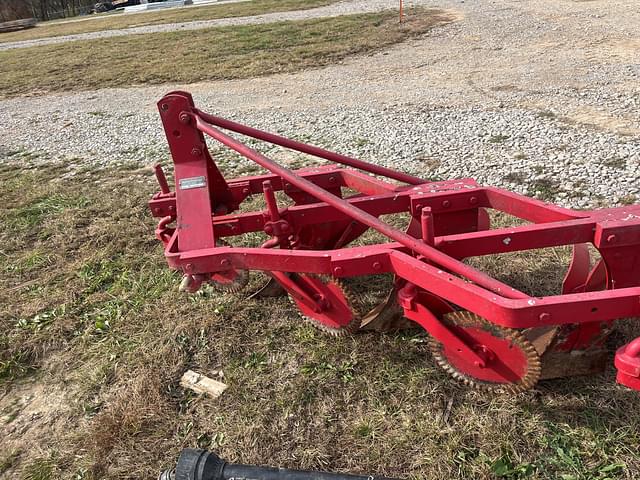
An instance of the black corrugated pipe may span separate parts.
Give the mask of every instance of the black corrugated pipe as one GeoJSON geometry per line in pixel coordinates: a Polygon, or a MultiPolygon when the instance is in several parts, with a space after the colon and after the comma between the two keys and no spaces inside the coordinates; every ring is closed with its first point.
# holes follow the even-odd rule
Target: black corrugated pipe
{"type": "Polygon", "coordinates": [[[390,478],[367,475],[357,475],[284,469],[251,465],[231,464],[223,460],[214,453],[198,449],[184,449],[180,455],[175,469],[166,471],[160,474],[158,480],[227,480],[240,479],[263,480],[398,480],[390,478]]]}

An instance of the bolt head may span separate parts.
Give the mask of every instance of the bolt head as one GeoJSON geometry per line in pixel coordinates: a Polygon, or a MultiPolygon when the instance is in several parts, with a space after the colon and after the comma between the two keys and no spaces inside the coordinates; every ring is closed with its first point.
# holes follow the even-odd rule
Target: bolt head
{"type": "Polygon", "coordinates": [[[202,151],[200,148],[196,147],[194,147],[191,151],[191,155],[194,156],[200,156],[202,155],[202,151]]]}
{"type": "Polygon", "coordinates": [[[478,201],[477,197],[473,196],[469,199],[470,204],[477,204],[478,202],[478,201]]]}
{"type": "Polygon", "coordinates": [[[189,114],[186,112],[182,112],[179,116],[179,121],[183,124],[189,124],[191,119],[189,114]]]}
{"type": "Polygon", "coordinates": [[[194,266],[192,266],[194,265],[190,263],[185,266],[185,271],[189,272],[193,271],[194,266]]]}
{"type": "Polygon", "coordinates": [[[380,270],[382,268],[381,263],[376,261],[372,265],[374,270],[380,270]]]}
{"type": "Polygon", "coordinates": [[[223,266],[226,267],[230,265],[230,261],[227,259],[222,259],[220,263],[222,267],[223,266]]]}
{"type": "Polygon", "coordinates": [[[265,233],[269,235],[273,234],[273,227],[270,225],[268,225],[264,227],[264,229],[265,233]]]}
{"type": "Polygon", "coordinates": [[[542,321],[549,321],[551,318],[551,314],[544,312],[539,315],[539,320],[542,321]]]}
{"type": "Polygon", "coordinates": [[[445,200],[442,202],[442,206],[445,208],[449,208],[451,206],[451,202],[449,200],[445,200]]]}
{"type": "Polygon", "coordinates": [[[334,275],[338,276],[344,273],[344,271],[342,267],[335,267],[333,270],[334,275]]]}
{"type": "Polygon", "coordinates": [[[615,242],[617,238],[615,234],[612,234],[608,236],[606,240],[607,240],[607,243],[613,243],[615,242]]]}

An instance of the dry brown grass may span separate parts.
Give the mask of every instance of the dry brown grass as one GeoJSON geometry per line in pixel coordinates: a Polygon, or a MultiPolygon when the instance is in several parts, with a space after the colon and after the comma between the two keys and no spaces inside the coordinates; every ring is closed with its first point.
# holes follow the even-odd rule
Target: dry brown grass
{"type": "MultiPolygon", "coordinates": [[[[0,168],[1,198],[0,311],[0,407],[4,420],[0,428],[0,470],[6,478],[75,479],[153,478],[186,446],[212,448],[231,461],[274,464],[294,468],[317,468],[430,479],[457,478],[633,479],[640,469],[639,396],[615,385],[613,368],[601,376],[540,383],[535,391],[512,397],[491,397],[459,387],[431,363],[423,334],[408,332],[391,335],[365,334],[337,339],[324,336],[301,321],[286,298],[256,300],[210,293],[188,297],[175,291],[180,278],[166,268],[144,203],[156,188],[148,172],[137,169],[92,171],[69,176],[63,166],[24,171],[9,165],[0,168]],[[196,397],[178,387],[180,374],[188,368],[207,374],[222,370],[229,389],[217,400],[196,397]],[[36,391],[49,400],[39,407],[40,416],[33,416],[32,400],[19,400],[36,391]]],[[[497,270],[501,278],[523,279],[525,271],[535,284],[547,285],[558,258],[537,254],[519,263],[493,261],[484,268],[497,270]]],[[[383,283],[357,282],[354,288],[371,296],[382,295],[383,283]]],[[[625,333],[638,335],[637,323],[625,333]]]]}
{"type": "Polygon", "coordinates": [[[208,80],[246,78],[277,73],[290,72],[335,63],[350,55],[368,53],[424,33],[437,24],[448,21],[448,17],[438,10],[417,10],[407,16],[407,21],[399,25],[393,12],[352,15],[326,19],[218,28],[190,31],[148,34],[12,50],[0,52],[0,96],[12,96],[26,94],[39,94],[56,91],[120,87],[139,84],[186,83],[208,80]],[[130,48],[134,44],[145,44],[145,49],[130,48]]]}
{"type": "Polygon", "coordinates": [[[158,11],[153,11],[128,15],[115,13],[88,18],[76,19],[82,21],[54,21],[41,23],[35,28],[14,32],[0,33],[0,43],[29,40],[39,38],[52,37],[142,26],[185,22],[247,16],[269,13],[314,8],[334,3],[338,0],[254,0],[235,4],[199,6],[158,11]]]}

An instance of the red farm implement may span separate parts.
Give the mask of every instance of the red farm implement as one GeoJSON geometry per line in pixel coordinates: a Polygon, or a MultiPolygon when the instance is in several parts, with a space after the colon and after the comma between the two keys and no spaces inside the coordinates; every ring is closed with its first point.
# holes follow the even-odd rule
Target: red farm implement
{"type": "MultiPolygon", "coordinates": [[[[540,379],[591,373],[603,369],[608,355],[607,345],[615,319],[640,316],[640,205],[588,211],[566,209],[497,188],[480,186],[470,179],[431,182],[209,115],[196,108],[189,93],[173,91],[157,103],[174,163],[175,191],[171,191],[160,166],[155,169],[161,189],[150,201],[151,214],[160,219],[155,235],[163,242],[168,264],[184,273],[182,289],[194,293],[206,282],[235,292],[246,285],[250,271],[263,271],[270,279],[257,295],[287,293],[305,318],[329,334],[353,333],[359,329],[390,330],[411,324],[424,328],[430,334],[430,346],[437,363],[468,385],[494,391],[521,391],[532,387],[540,379]],[[529,295],[471,266],[465,259],[571,245],[574,252],[560,292],[544,297],[529,295]],[[225,133],[223,129],[332,162],[327,166],[289,170],[225,133]],[[344,281],[347,277],[393,274],[393,289],[384,302],[363,315],[344,281]],[[226,180],[207,150],[204,134],[267,170],[268,174],[226,180]],[[489,209],[521,219],[518,226],[490,229],[489,209]],[[258,233],[266,238],[256,247],[235,247],[225,238],[258,233]],[[409,219],[407,229],[397,229],[379,217],[402,214],[409,219]],[[373,229],[383,242],[357,246],[358,238],[373,229]],[[251,212],[245,206],[258,196],[263,197],[265,207],[251,212]],[[590,252],[598,251],[600,259],[592,261],[590,252]]],[[[615,359],[619,382],[640,391],[640,337],[618,349],[615,359]]]]}

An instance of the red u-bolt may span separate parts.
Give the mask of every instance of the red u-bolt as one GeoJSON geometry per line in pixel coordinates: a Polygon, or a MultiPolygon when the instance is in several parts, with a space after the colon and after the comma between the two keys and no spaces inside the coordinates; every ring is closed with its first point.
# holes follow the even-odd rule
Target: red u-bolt
{"type": "Polygon", "coordinates": [[[174,217],[170,216],[166,216],[159,220],[157,227],[155,231],[156,238],[161,241],[166,245],[170,240],[170,236],[167,232],[167,225],[174,221],[174,217]]]}

